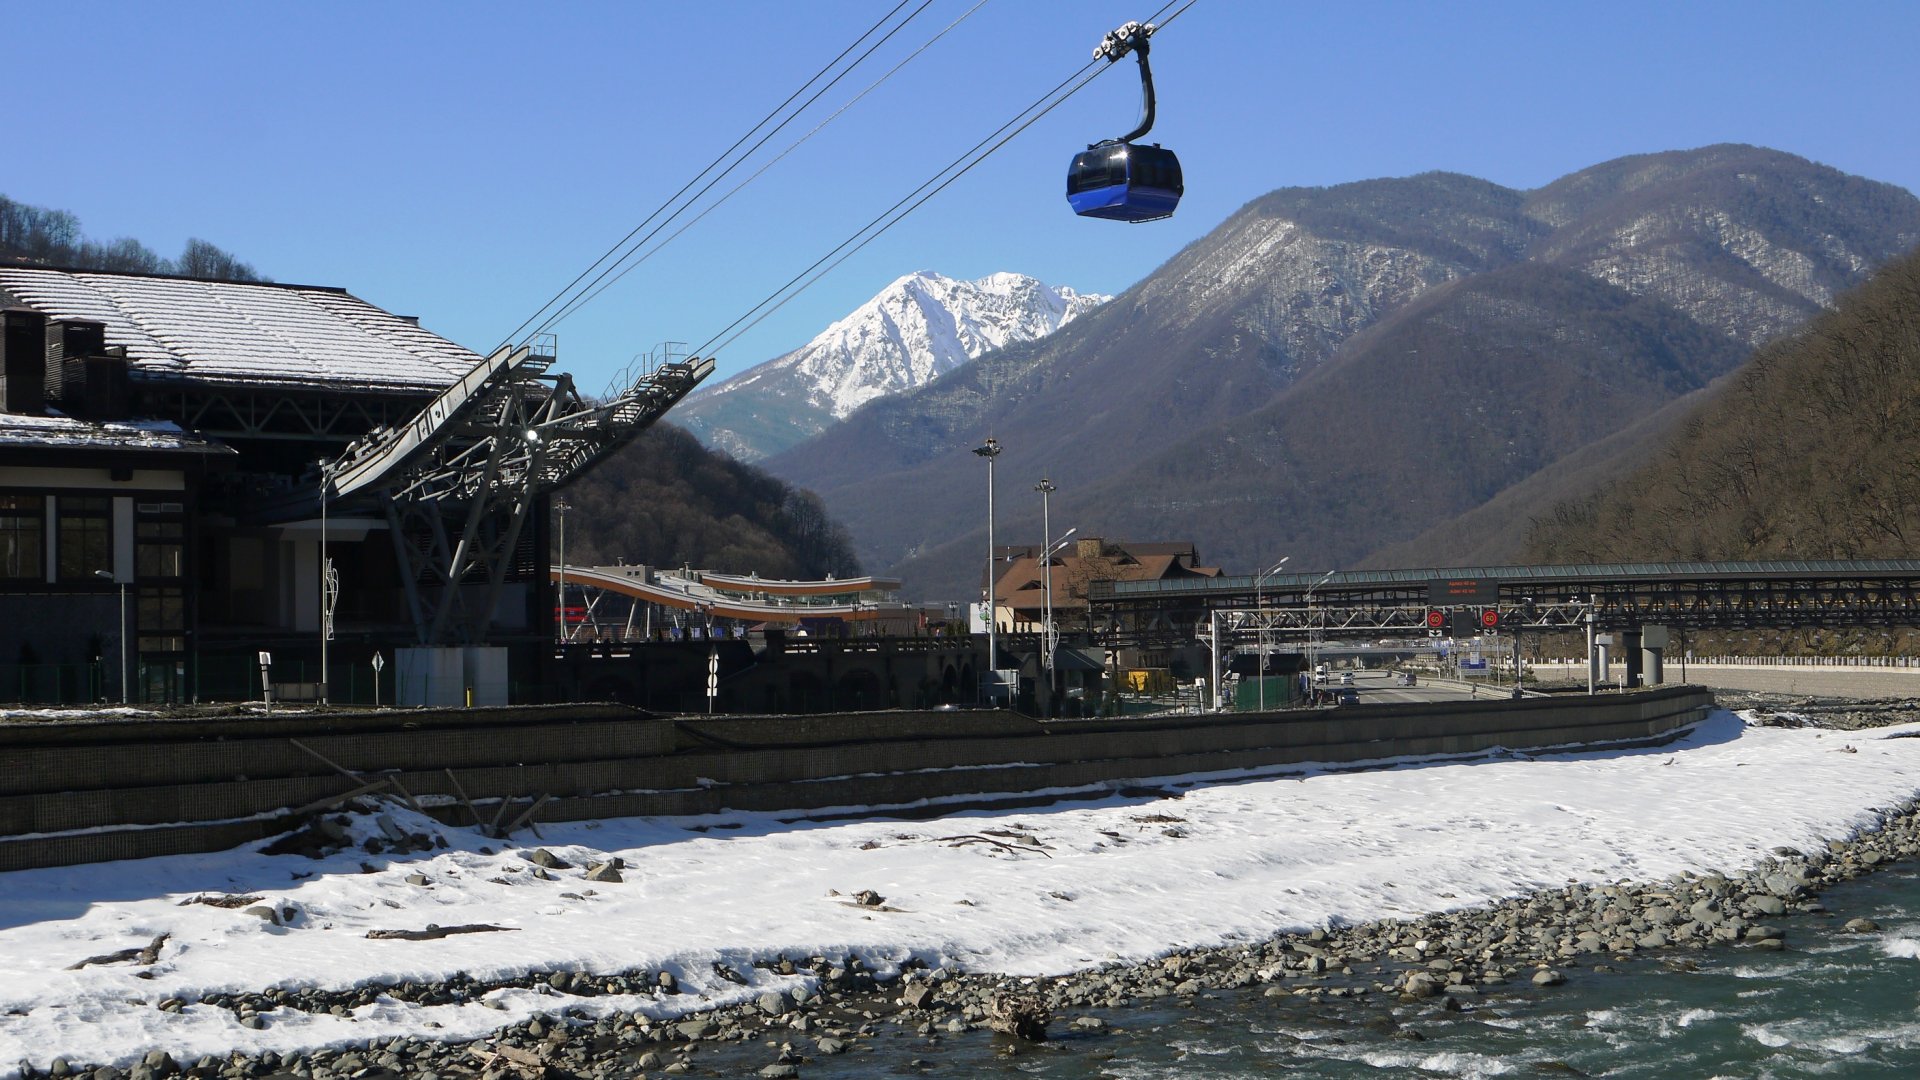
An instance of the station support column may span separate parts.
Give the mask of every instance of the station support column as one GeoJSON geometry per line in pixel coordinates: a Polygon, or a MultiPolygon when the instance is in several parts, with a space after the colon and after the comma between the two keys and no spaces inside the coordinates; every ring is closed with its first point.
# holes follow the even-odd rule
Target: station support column
{"type": "Polygon", "coordinates": [[[1644,669],[1646,685],[1653,686],[1661,685],[1664,681],[1664,653],[1668,647],[1670,636],[1668,628],[1663,626],[1644,626],[1640,632],[1642,665],[1644,669]]]}

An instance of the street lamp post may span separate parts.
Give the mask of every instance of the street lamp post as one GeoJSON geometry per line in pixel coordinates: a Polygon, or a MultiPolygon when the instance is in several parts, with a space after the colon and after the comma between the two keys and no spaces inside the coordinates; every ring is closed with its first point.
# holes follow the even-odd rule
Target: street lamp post
{"type": "Polygon", "coordinates": [[[1265,712],[1264,692],[1265,671],[1267,667],[1267,654],[1266,650],[1267,628],[1265,619],[1262,586],[1265,579],[1278,572],[1289,559],[1290,555],[1282,558],[1265,571],[1256,576],[1256,618],[1260,620],[1257,629],[1256,641],[1259,655],[1256,677],[1259,710],[1265,712]]]}
{"type": "Polygon", "coordinates": [[[1050,533],[1050,495],[1058,489],[1049,478],[1044,478],[1033,488],[1043,495],[1043,552],[1040,569],[1043,575],[1045,612],[1043,625],[1042,664],[1047,682],[1048,698],[1047,711],[1052,713],[1056,691],[1054,672],[1054,634],[1051,577],[1052,543],[1050,533]]]}
{"type": "Polygon", "coordinates": [[[326,461],[321,461],[319,472],[319,504],[321,526],[319,548],[320,580],[320,669],[317,687],[317,698],[321,704],[328,704],[330,676],[329,658],[329,643],[333,633],[333,615],[338,592],[338,580],[332,569],[328,555],[328,528],[327,509],[331,477],[326,461]]]}
{"type": "MultiPolygon", "coordinates": [[[[126,582],[117,582],[119,591],[120,641],[120,656],[119,671],[123,705],[129,704],[129,680],[127,670],[127,659],[128,655],[127,636],[126,582]]],[[[116,580],[113,572],[105,570],[95,570],[94,575],[98,578],[111,582],[116,580]]]]}
{"type": "Polygon", "coordinates": [[[559,614],[559,637],[562,644],[569,639],[566,624],[567,612],[565,590],[565,522],[566,513],[572,506],[563,498],[558,498],[554,504],[559,523],[559,535],[558,539],[559,557],[557,596],[557,607],[559,614]]]}
{"type": "Polygon", "coordinates": [[[989,437],[983,444],[972,452],[986,459],[988,469],[986,595],[986,613],[989,625],[989,641],[987,661],[987,679],[989,704],[998,704],[997,653],[997,619],[995,611],[995,597],[994,498],[995,487],[994,464],[1002,449],[994,438],[989,437]]]}
{"type": "Polygon", "coordinates": [[[1324,584],[1339,571],[1330,570],[1305,591],[1306,616],[1308,625],[1307,664],[1317,687],[1317,666],[1316,661],[1318,640],[1314,625],[1314,615],[1312,601],[1314,591],[1324,584]]]}

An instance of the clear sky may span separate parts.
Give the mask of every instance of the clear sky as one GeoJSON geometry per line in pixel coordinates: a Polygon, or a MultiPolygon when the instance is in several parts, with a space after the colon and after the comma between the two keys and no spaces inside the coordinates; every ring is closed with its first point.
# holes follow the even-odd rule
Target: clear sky
{"type": "MultiPolygon", "coordinates": [[[[136,237],[168,257],[200,235],[282,281],[340,286],[481,352],[491,348],[893,6],[895,0],[662,3],[29,3],[8,3],[8,148],[0,158],[0,195],[75,212],[92,238],[136,237]]],[[[1008,269],[1087,291],[1120,292],[1251,199],[1273,189],[1451,169],[1524,189],[1616,156],[1733,141],[1761,144],[1919,192],[1920,3],[1290,3],[1277,0],[1198,0],[1154,39],[1160,142],[1181,154],[1189,191],[1175,219],[1136,226],[1074,218],[1063,200],[1064,166],[1078,148],[1133,126],[1139,93],[1131,59],[1102,77],[719,355],[722,377],[796,347],[898,276],[921,268],[966,278],[1008,269]]],[[[706,341],[1083,64],[1105,30],[1155,11],[1159,0],[989,0],[865,99],[558,328],[561,363],[590,392],[660,340],[706,341]]],[[[976,0],[936,0],[761,154],[764,160],[972,8],[976,0]]]]}

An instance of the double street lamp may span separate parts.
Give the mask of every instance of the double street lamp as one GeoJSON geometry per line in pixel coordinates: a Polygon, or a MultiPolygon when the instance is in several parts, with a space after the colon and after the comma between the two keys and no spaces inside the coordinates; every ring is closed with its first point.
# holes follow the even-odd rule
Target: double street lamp
{"type": "Polygon", "coordinates": [[[1043,627],[1042,665],[1047,678],[1050,712],[1057,689],[1055,673],[1055,656],[1058,636],[1054,622],[1052,594],[1052,560],[1056,552],[1068,543],[1077,527],[1069,529],[1059,542],[1052,541],[1050,531],[1050,496],[1057,488],[1050,479],[1044,478],[1034,487],[1043,497],[1043,552],[1039,561],[1039,570],[1043,577],[1045,613],[1043,627]]]}
{"type": "Polygon", "coordinates": [[[1317,682],[1317,666],[1316,661],[1319,636],[1314,625],[1313,592],[1333,577],[1339,571],[1330,570],[1305,591],[1306,616],[1308,623],[1307,663],[1317,682]]]}
{"type": "Polygon", "coordinates": [[[1286,562],[1290,559],[1290,555],[1282,558],[1265,571],[1256,576],[1256,616],[1258,620],[1256,640],[1259,654],[1256,675],[1259,711],[1265,710],[1264,691],[1267,665],[1267,626],[1264,609],[1262,586],[1265,579],[1279,572],[1286,562]]]}

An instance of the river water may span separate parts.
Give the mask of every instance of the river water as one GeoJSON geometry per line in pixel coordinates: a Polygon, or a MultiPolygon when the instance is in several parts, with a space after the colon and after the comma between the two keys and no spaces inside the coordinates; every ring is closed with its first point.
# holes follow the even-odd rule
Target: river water
{"type": "MultiPolygon", "coordinates": [[[[1068,1026],[1074,1014],[1054,1020],[1052,1041],[1027,1046],[984,1032],[929,1037],[889,1026],[840,1057],[817,1056],[799,1039],[795,1047],[813,1059],[799,1069],[806,1080],[910,1075],[1042,1077],[1060,1080],[1302,1076],[1733,1078],[1920,1077],[1920,869],[1904,864],[1833,889],[1822,897],[1830,913],[1773,920],[1787,930],[1787,950],[1774,952],[1729,947],[1655,955],[1615,966],[1611,972],[1569,967],[1566,985],[1540,989],[1525,983],[1493,987],[1452,1013],[1432,1002],[1394,1005],[1377,992],[1359,1001],[1264,997],[1262,988],[1092,1012],[1112,1026],[1104,1032],[1081,1035],[1068,1026]],[[1849,934],[1840,927],[1855,915],[1872,918],[1883,928],[1876,934],[1849,934]]],[[[750,1075],[773,1057],[766,1047],[743,1046],[694,1058],[695,1074],[750,1075]]]]}

